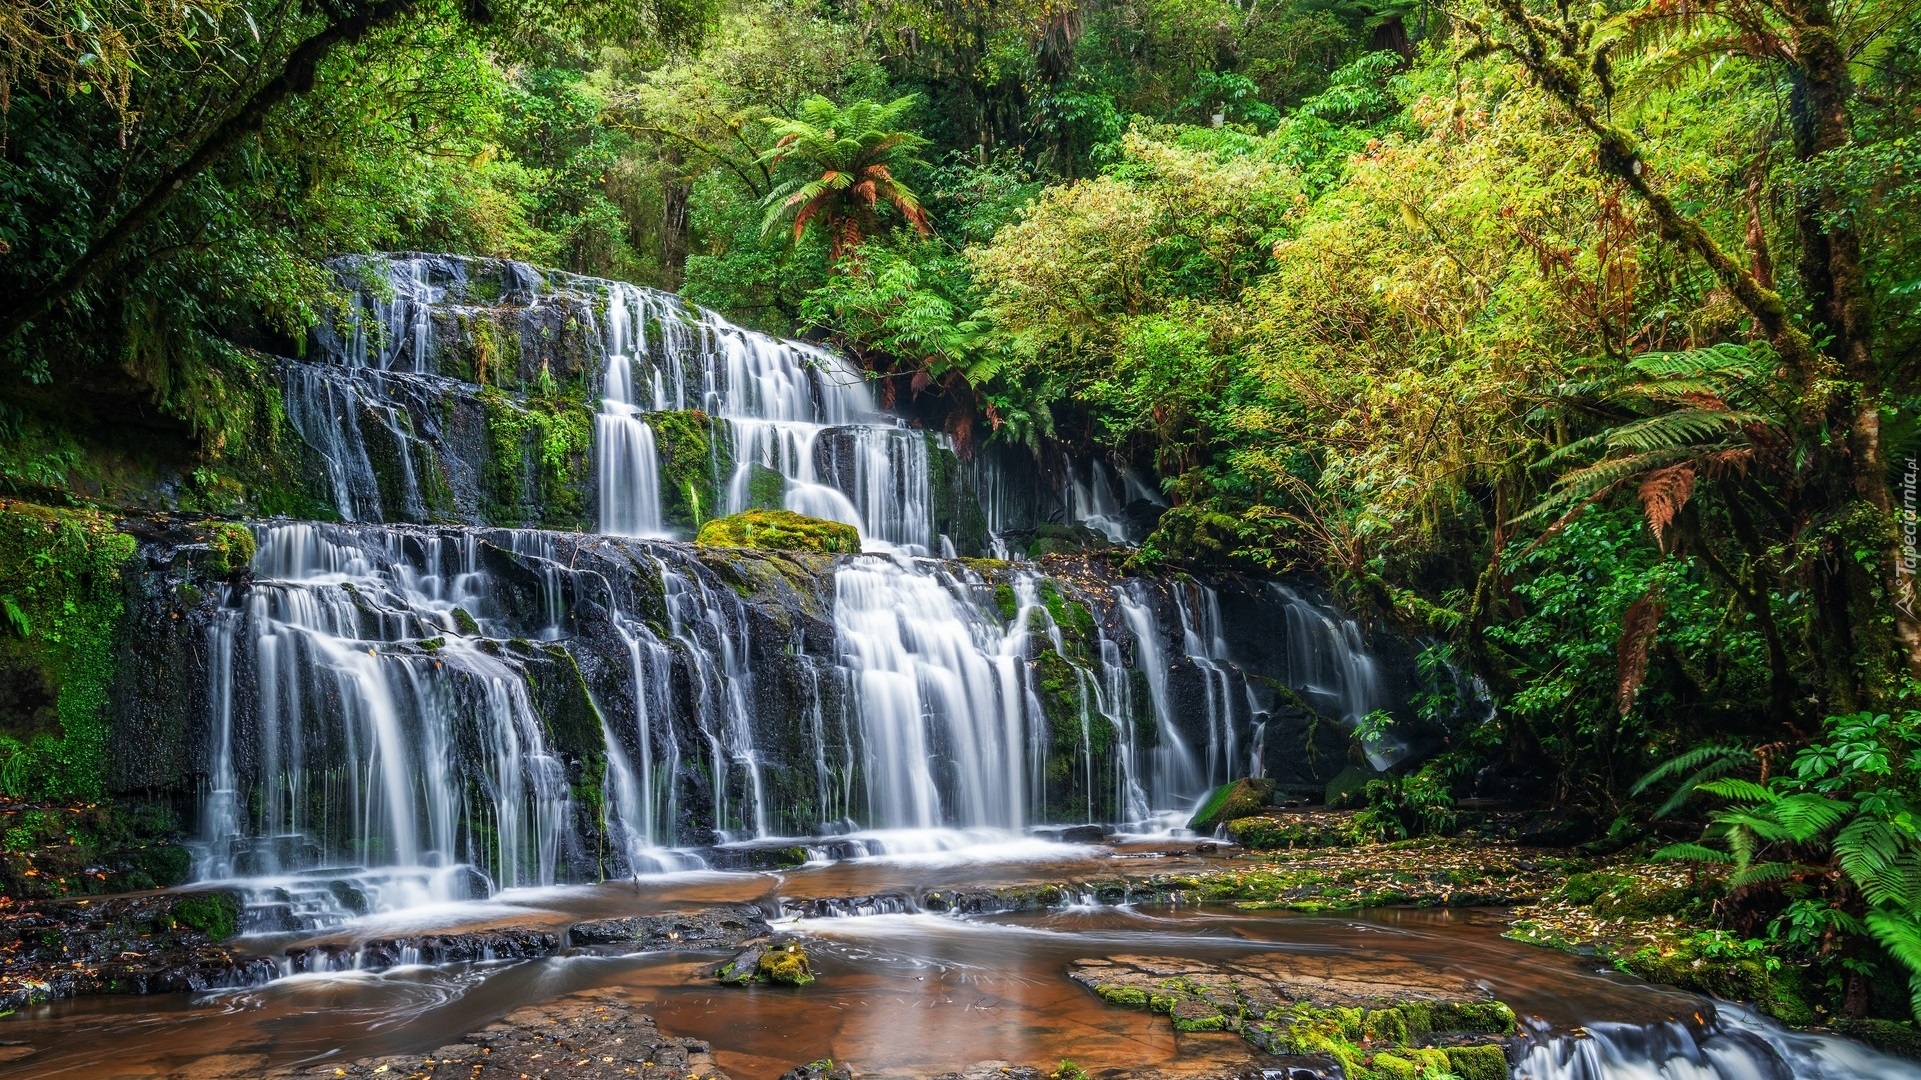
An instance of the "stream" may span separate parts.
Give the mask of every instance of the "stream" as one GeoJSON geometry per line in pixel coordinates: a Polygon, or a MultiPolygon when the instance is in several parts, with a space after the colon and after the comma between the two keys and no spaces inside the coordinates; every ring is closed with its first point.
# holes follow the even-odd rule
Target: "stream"
{"type": "MultiPolygon", "coordinates": [[[[1092,1075],[1261,1076],[1265,1058],[1232,1033],[1177,1034],[1163,1016],[1110,1007],[1061,974],[1075,959],[1124,953],[1219,959],[1276,951],[1379,961],[1466,977],[1515,1007],[1528,1033],[1515,1053],[1515,1078],[1921,1078],[1921,1069],[1843,1040],[1788,1032],[1747,1010],[1597,970],[1592,962],[1503,939],[1496,914],[1477,909],[1381,909],[1329,917],[1145,904],[1103,904],[1087,899],[1049,910],[975,915],[875,909],[809,917],[776,915],[775,928],[806,943],[820,982],[811,987],[721,987],[710,976],[729,951],[625,951],[583,948],[546,958],[295,974],[260,985],[195,995],[86,999],[39,1007],[8,1020],[0,1037],[51,1047],[10,1075],[91,1078],[164,1076],[206,1059],[251,1061],[276,1068],[432,1050],[518,1007],[582,990],[603,990],[643,1008],[670,1033],[711,1041],[718,1064],[734,1077],[772,1077],[805,1062],[831,1057],[865,1076],[928,1076],[987,1059],[1049,1066],[1069,1058],[1092,1075]]],[[[496,926],[563,926],[580,920],[748,903],[787,913],[821,898],[913,896],[979,887],[1064,881],[1113,874],[1116,856],[1163,850],[1167,845],[1080,846],[1010,838],[942,854],[868,857],[777,872],[684,871],[622,883],[507,890],[494,897],[361,917],[324,934],[329,941],[496,926]]],[[[1123,860],[1154,863],[1157,872],[1204,868],[1209,856],[1179,855],[1123,860]]],[[[300,934],[257,937],[261,952],[279,953],[303,940],[300,934]]]]}

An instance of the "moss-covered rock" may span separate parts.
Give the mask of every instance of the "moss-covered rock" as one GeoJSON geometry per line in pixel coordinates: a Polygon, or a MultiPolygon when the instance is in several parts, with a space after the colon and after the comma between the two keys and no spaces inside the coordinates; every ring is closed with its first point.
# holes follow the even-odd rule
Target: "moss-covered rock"
{"type": "Polygon", "coordinates": [[[1286,814],[1246,817],[1227,821],[1226,828],[1229,836],[1237,843],[1250,850],[1311,849],[1352,845],[1353,841],[1352,831],[1336,815],[1320,814],[1286,814]]]}
{"type": "Polygon", "coordinates": [[[238,928],[241,907],[238,897],[230,892],[210,892],[186,897],[172,906],[172,916],[176,923],[204,934],[212,941],[222,941],[234,935],[238,928]]]}
{"type": "Polygon", "coordinates": [[[758,960],[757,971],[762,980],[769,983],[803,987],[815,981],[808,956],[802,947],[795,943],[789,943],[783,947],[764,952],[758,960]]]}
{"type": "Polygon", "coordinates": [[[1461,976],[1445,974],[1396,956],[1316,956],[1277,953],[1221,962],[1182,957],[1126,955],[1076,961],[1068,973],[1107,1003],[1168,1015],[1177,1031],[1233,1031],[1268,1053],[1324,1058],[1350,1080],[1413,1080],[1444,1077],[1470,1068],[1474,1077],[1507,1075],[1504,1049],[1489,1040],[1509,1038],[1516,1029],[1515,1013],[1461,976]]]}
{"type": "Polygon", "coordinates": [[[0,792],[32,798],[95,798],[101,791],[106,748],[108,691],[115,671],[115,637],[125,606],[125,573],[133,564],[137,545],[104,514],[80,510],[62,510],[15,502],[0,502],[0,792]]]}
{"type": "Polygon", "coordinates": [[[718,437],[717,423],[703,410],[649,412],[644,418],[653,431],[659,460],[663,517],[668,525],[691,532],[698,529],[723,507],[722,478],[732,475],[733,467],[727,439],[718,437]]]}
{"type": "Polygon", "coordinates": [[[1188,823],[1188,827],[1198,833],[1211,833],[1214,829],[1231,820],[1253,816],[1267,806],[1275,787],[1270,779],[1243,778],[1213,789],[1202,801],[1188,823]]]}
{"type": "Polygon", "coordinates": [[[750,510],[735,515],[710,521],[701,526],[696,542],[705,546],[808,551],[832,554],[847,554],[860,552],[859,532],[851,525],[807,516],[784,510],[750,510]]]}

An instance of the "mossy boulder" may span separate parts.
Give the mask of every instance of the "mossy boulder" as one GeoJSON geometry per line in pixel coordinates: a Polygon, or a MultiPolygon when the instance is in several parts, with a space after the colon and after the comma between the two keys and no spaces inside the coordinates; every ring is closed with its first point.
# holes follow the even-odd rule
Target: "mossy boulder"
{"type": "Polygon", "coordinates": [[[1188,823],[1189,828],[1198,833],[1211,833],[1219,826],[1231,820],[1253,816],[1267,806],[1274,790],[1274,783],[1269,779],[1243,778],[1216,788],[1205,797],[1188,823]]]}
{"type": "Polygon", "coordinates": [[[764,952],[759,959],[757,967],[759,975],[764,982],[801,987],[811,984],[815,979],[807,954],[798,944],[790,943],[784,947],[764,952]]]}
{"type": "Polygon", "coordinates": [[[214,942],[222,941],[234,935],[238,928],[241,909],[239,898],[230,892],[210,892],[186,897],[173,905],[172,916],[175,924],[201,932],[214,942]]]}
{"type": "Polygon", "coordinates": [[[1449,1070],[1462,1080],[1507,1080],[1510,1074],[1510,1067],[1506,1051],[1502,1046],[1493,1044],[1453,1047],[1445,1050],[1449,1070]]]}
{"type": "Polygon", "coordinates": [[[844,523],[815,518],[784,510],[751,510],[710,521],[701,526],[695,542],[703,546],[808,551],[830,554],[851,554],[860,552],[860,537],[855,527],[844,523]]]}

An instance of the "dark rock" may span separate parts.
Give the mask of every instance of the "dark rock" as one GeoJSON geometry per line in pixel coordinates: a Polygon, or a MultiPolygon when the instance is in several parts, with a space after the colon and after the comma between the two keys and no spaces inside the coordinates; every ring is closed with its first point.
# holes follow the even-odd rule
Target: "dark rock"
{"type": "Polygon", "coordinates": [[[0,911],[0,1010],[14,1010],[31,1004],[75,996],[188,992],[265,982],[279,973],[271,960],[244,955],[219,943],[232,934],[242,898],[229,890],[193,890],[95,899],[53,900],[19,904],[0,911]]]}
{"type": "Polygon", "coordinates": [[[733,959],[720,966],[716,973],[718,980],[725,985],[745,985],[757,980],[759,973],[759,965],[766,951],[763,946],[754,945],[737,954],[733,959]]]}
{"type": "Polygon", "coordinates": [[[1106,836],[1106,830],[1099,826],[1091,825],[1071,826],[1060,833],[1060,840],[1065,843],[1076,844],[1095,844],[1103,842],[1106,836]]]}

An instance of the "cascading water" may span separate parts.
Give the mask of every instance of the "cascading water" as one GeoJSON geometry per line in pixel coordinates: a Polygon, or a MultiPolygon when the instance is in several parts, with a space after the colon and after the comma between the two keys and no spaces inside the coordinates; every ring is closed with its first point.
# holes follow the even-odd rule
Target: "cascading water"
{"type": "Polygon", "coordinates": [[[295,876],[274,886],[299,915],[327,908],[326,893],[349,909],[458,898],[475,891],[475,872],[499,887],[553,883],[569,791],[529,700],[523,674],[458,634],[454,610],[463,602],[483,607],[461,587],[472,583],[475,551],[471,543],[309,524],[282,524],[257,529],[256,580],[217,616],[209,645],[213,659],[211,784],[203,800],[199,878],[295,876]],[[245,784],[238,773],[238,701],[251,701],[246,744],[258,757],[245,784]],[[466,756],[453,753],[456,743],[476,748],[466,756]]]}
{"type": "MultiPolygon", "coordinates": [[[[1048,823],[1176,824],[1210,785],[1261,769],[1266,714],[1230,648],[1217,594],[1200,583],[1065,581],[1030,563],[984,571],[927,557],[954,552],[954,479],[983,481],[976,521],[1031,531],[1048,516],[1102,527],[1115,538],[1153,492],[1133,474],[1071,461],[1044,483],[1005,451],[988,450],[971,472],[955,466],[952,446],[879,410],[861,374],[831,352],[746,331],[664,293],[513,265],[414,256],[342,264],[355,289],[348,313],[316,336],[318,362],[288,364],[289,413],[314,449],[341,517],[373,519],[532,506],[538,470],[501,479],[499,422],[516,438],[577,393],[592,435],[590,519],[600,536],[516,529],[262,525],[252,583],[233,583],[206,636],[212,664],[201,877],[309,874],[350,910],[522,885],[696,865],[689,846],[875,830],[1017,830],[1048,823]],[[670,502],[695,515],[774,504],[856,525],[871,553],[808,569],[794,611],[765,608],[776,566],[652,539],[667,533],[670,502]],[[669,492],[667,431],[704,433],[697,460],[674,458],[669,492]],[[479,466],[455,451],[484,445],[479,466]],[[363,284],[385,266],[385,289],[363,284]]],[[[1285,680],[1350,723],[1385,703],[1357,631],[1296,594],[1275,593],[1287,616],[1285,680]]]]}
{"type": "Polygon", "coordinates": [[[651,313],[647,294],[630,286],[610,286],[606,315],[606,364],[601,408],[596,418],[596,459],[599,482],[599,531],[628,536],[658,536],[664,534],[658,458],[653,431],[643,418],[635,393],[635,356],[647,350],[646,330],[651,313]]]}
{"type": "Polygon", "coordinates": [[[1009,627],[1000,627],[962,597],[963,588],[943,571],[880,559],[863,559],[840,569],[835,576],[835,620],[837,636],[856,700],[868,799],[875,825],[885,828],[929,829],[950,824],[1018,829],[1029,821],[1031,798],[1026,778],[1027,712],[1021,673],[1025,644],[1024,604],[1009,627]]]}
{"type": "Polygon", "coordinates": [[[1704,1027],[1676,1020],[1661,1024],[1589,1023],[1574,1035],[1543,1031],[1534,1036],[1511,1072],[1519,1080],[1852,1080],[1871,1076],[1880,1080],[1921,1080],[1921,1065],[1897,1059],[1844,1039],[1787,1030],[1738,1005],[1716,1002],[1713,1017],[1704,1027]]]}

